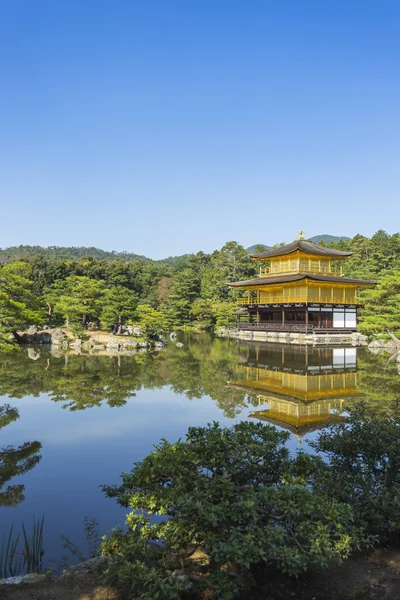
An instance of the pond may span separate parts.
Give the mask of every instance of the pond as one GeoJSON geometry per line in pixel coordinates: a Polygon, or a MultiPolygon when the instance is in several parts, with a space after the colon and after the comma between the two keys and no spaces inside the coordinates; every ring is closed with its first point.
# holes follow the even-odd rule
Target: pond
{"type": "Polygon", "coordinates": [[[154,354],[144,352],[134,356],[64,355],[50,349],[23,349],[15,355],[0,355],[0,503],[0,539],[13,522],[17,530],[23,521],[29,527],[34,519],[45,515],[44,540],[45,558],[59,562],[63,553],[60,535],[67,536],[87,554],[82,522],[85,517],[96,518],[102,534],[124,522],[125,511],[112,500],[105,498],[99,486],[118,482],[121,471],[129,471],[133,463],[143,458],[162,437],[172,441],[184,436],[189,426],[204,425],[215,420],[227,426],[242,420],[259,419],[291,431],[290,448],[294,450],[316,436],[321,427],[341,422],[350,408],[361,401],[371,406],[384,418],[394,400],[400,396],[400,378],[395,361],[388,361],[389,355],[374,355],[368,349],[294,346],[215,339],[205,334],[181,336],[182,348],[171,342],[164,351],[154,354]]]}

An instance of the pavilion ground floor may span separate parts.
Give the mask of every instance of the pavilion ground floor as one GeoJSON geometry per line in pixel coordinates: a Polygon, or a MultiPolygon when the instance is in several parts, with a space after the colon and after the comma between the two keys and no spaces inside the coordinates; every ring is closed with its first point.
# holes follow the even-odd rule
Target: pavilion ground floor
{"type": "Polygon", "coordinates": [[[334,333],[345,332],[355,332],[357,328],[357,307],[353,305],[304,304],[303,304],[287,304],[283,305],[257,305],[249,307],[243,307],[236,311],[238,329],[254,331],[275,331],[286,332],[321,333],[330,332],[334,333]]]}

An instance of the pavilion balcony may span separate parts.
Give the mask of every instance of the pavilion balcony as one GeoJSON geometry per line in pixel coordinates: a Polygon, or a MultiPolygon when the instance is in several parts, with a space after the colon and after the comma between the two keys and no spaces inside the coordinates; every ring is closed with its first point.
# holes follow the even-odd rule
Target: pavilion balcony
{"type": "Polygon", "coordinates": [[[252,331],[286,332],[307,333],[347,333],[356,331],[356,326],[352,327],[324,327],[319,324],[291,323],[293,322],[285,323],[270,322],[248,323],[240,322],[236,325],[238,329],[252,331]]]}
{"type": "Polygon", "coordinates": [[[337,266],[322,264],[311,264],[316,261],[289,261],[281,264],[275,264],[265,267],[260,267],[260,269],[258,277],[264,277],[281,275],[307,274],[329,275],[339,277],[343,277],[342,265],[337,266]]]}
{"type": "Polygon", "coordinates": [[[301,303],[324,304],[335,304],[362,305],[362,302],[357,292],[343,288],[332,289],[314,288],[310,288],[304,293],[299,293],[300,290],[295,288],[291,289],[286,289],[282,292],[257,292],[237,299],[237,304],[247,306],[282,304],[297,304],[301,303]]]}

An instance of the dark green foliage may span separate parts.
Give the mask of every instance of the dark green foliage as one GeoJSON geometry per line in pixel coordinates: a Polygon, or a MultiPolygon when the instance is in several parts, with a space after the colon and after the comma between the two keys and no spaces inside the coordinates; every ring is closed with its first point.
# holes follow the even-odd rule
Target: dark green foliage
{"type": "Polygon", "coordinates": [[[395,333],[400,332],[400,270],[396,270],[391,273],[382,277],[378,286],[365,292],[363,296],[364,306],[360,313],[360,331],[368,335],[380,334],[388,329],[395,333]]]}
{"type": "Polygon", "coordinates": [[[315,442],[310,445],[329,458],[329,466],[325,467],[321,483],[323,487],[333,498],[352,506],[357,522],[369,532],[386,536],[393,532],[400,533],[400,408],[398,403],[386,419],[378,419],[374,411],[370,413],[365,407],[360,406],[351,415],[346,423],[321,432],[315,442]]]}
{"type": "Polygon", "coordinates": [[[161,591],[179,583],[172,575],[174,569],[183,569],[188,575],[192,588],[207,591],[207,598],[232,598],[242,589],[252,587],[254,571],[262,565],[270,565],[295,576],[314,563],[325,565],[331,560],[341,561],[365,539],[353,522],[353,514],[350,506],[337,501],[314,486],[314,478],[321,470],[321,460],[301,453],[291,459],[285,443],[290,435],[259,423],[244,422],[229,428],[222,428],[216,423],[205,428],[190,428],[185,440],[171,444],[165,440],[128,474],[123,474],[121,487],[104,486],[105,495],[115,498],[121,505],[132,509],[127,518],[128,533],[117,531],[102,544],[104,554],[121,555],[121,580],[129,585],[132,597],[149,598],[183,597],[161,591]],[[162,541],[163,550],[148,547],[162,541]],[[154,521],[153,514],[162,517],[154,521]]]}
{"type": "Polygon", "coordinates": [[[3,266],[0,270],[0,350],[4,347],[7,351],[9,344],[9,334],[14,334],[20,329],[34,322],[39,323],[43,322],[43,318],[42,305],[40,299],[35,293],[32,278],[32,269],[29,264],[21,262],[15,262],[15,263],[3,266]]]}
{"type": "Polygon", "coordinates": [[[123,252],[117,252],[113,251],[109,252],[93,247],[60,247],[52,246],[48,247],[34,246],[27,246],[21,245],[17,247],[9,247],[4,249],[0,249],[0,263],[12,262],[19,260],[29,259],[33,256],[47,260],[77,260],[90,257],[94,259],[112,261],[118,259],[122,259],[127,261],[148,260],[143,256],[131,253],[123,252]]]}

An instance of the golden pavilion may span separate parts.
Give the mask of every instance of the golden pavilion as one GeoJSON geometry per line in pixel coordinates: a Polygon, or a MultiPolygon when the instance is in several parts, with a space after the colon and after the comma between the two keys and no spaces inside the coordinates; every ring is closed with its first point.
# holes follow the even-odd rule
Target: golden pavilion
{"type": "Polygon", "coordinates": [[[290,244],[268,250],[251,256],[260,263],[259,275],[251,280],[228,283],[230,287],[246,290],[247,295],[238,299],[239,307],[237,311],[239,329],[312,333],[346,333],[357,330],[357,309],[361,304],[359,290],[375,285],[375,281],[344,278],[342,271],[342,264],[345,259],[353,254],[321,246],[305,240],[300,231],[300,237],[290,244]]]}
{"type": "Polygon", "coordinates": [[[246,363],[237,365],[235,382],[229,382],[229,386],[246,391],[258,401],[258,409],[251,411],[249,417],[260,419],[288,430],[299,437],[311,432],[344,420],[343,412],[347,398],[361,398],[362,394],[358,391],[357,348],[326,348],[309,350],[305,347],[286,347],[271,343],[263,348],[256,346],[250,349],[250,355],[246,363]]]}

